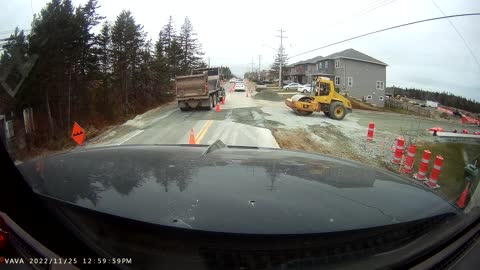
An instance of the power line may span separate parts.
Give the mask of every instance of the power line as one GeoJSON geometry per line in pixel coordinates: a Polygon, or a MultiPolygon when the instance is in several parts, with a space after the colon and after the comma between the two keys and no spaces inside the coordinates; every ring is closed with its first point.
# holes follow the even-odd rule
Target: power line
{"type": "Polygon", "coordinates": [[[431,18],[402,24],[386,28],[370,32],[356,36],[336,42],[317,48],[301,53],[292,56],[287,59],[289,59],[306,54],[322,49],[329,47],[349,41],[363,37],[382,32],[390,30],[407,26],[420,23],[438,20],[457,17],[474,16],[480,16],[480,13],[465,13],[463,14],[458,14],[446,16],[438,17],[431,18]]]}
{"type": "Polygon", "coordinates": [[[329,26],[333,26],[345,23],[346,22],[351,20],[351,19],[360,17],[369,13],[377,9],[390,4],[398,0],[379,0],[371,2],[367,6],[367,7],[359,11],[358,13],[354,12],[352,14],[348,19],[340,20],[338,22],[331,25],[329,26]]]}
{"type": "MultiPolygon", "coordinates": [[[[477,58],[470,47],[467,42],[462,35],[458,30],[451,20],[448,17],[447,19],[448,21],[452,27],[463,41],[465,46],[469,51],[472,56],[479,67],[480,67],[480,64],[477,58]]],[[[440,7],[432,0],[432,2],[445,17],[446,15],[440,7]]]]}

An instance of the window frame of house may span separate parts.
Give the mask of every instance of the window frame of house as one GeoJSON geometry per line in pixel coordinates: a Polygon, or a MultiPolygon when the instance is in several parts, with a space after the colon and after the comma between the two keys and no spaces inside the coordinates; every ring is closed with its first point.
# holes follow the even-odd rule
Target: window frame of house
{"type": "Polygon", "coordinates": [[[321,62],[320,61],[317,65],[317,68],[320,69],[318,70],[323,69],[323,63],[321,62]]]}
{"type": "Polygon", "coordinates": [[[384,100],[384,97],[383,96],[379,96],[379,100],[382,101],[384,100]]]}
{"type": "Polygon", "coordinates": [[[328,61],[325,61],[325,69],[328,69],[328,61]]]}
{"type": "Polygon", "coordinates": [[[335,85],[340,85],[341,83],[340,76],[335,76],[334,81],[335,79],[335,85]],[[338,79],[338,84],[337,81],[337,77],[338,79]]]}
{"type": "Polygon", "coordinates": [[[335,68],[340,68],[340,60],[335,60],[335,68]]]}
{"type": "Polygon", "coordinates": [[[376,89],[379,90],[384,90],[384,81],[376,81],[376,89]]]}
{"type": "Polygon", "coordinates": [[[354,86],[353,85],[353,77],[347,77],[347,85],[350,87],[354,86]]]}

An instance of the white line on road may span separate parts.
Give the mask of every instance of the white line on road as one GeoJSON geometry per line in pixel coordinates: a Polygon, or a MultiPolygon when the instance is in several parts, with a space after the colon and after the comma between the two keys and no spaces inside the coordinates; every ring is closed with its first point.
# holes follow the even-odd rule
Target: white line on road
{"type": "Polygon", "coordinates": [[[126,139],[115,145],[120,145],[126,142],[136,136],[143,132],[145,130],[137,130],[137,131],[126,139]]]}

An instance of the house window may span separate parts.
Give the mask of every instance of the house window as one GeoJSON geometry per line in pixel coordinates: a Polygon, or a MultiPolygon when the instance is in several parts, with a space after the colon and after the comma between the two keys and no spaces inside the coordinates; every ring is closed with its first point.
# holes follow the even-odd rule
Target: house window
{"type": "Polygon", "coordinates": [[[340,62],[341,61],[337,60],[335,62],[335,68],[339,68],[340,66],[340,62]]]}
{"type": "Polygon", "coordinates": [[[353,78],[352,77],[348,77],[347,82],[348,86],[352,87],[353,85],[353,78]]]}
{"type": "Polygon", "coordinates": [[[328,66],[328,61],[325,61],[325,67],[327,70],[328,66]]]}
{"type": "Polygon", "coordinates": [[[372,98],[371,94],[370,96],[369,94],[367,97],[367,100],[371,100],[372,98]]]}
{"type": "Polygon", "coordinates": [[[379,96],[379,100],[381,101],[385,99],[384,98],[383,96],[379,96]]]}
{"type": "Polygon", "coordinates": [[[323,67],[322,62],[318,63],[318,69],[322,69],[323,67]]]}
{"type": "Polygon", "coordinates": [[[380,90],[384,90],[384,82],[382,81],[377,81],[376,84],[376,89],[380,90]]]}
{"type": "Polygon", "coordinates": [[[340,85],[340,78],[341,77],[337,76],[335,78],[335,85],[340,85]]]}

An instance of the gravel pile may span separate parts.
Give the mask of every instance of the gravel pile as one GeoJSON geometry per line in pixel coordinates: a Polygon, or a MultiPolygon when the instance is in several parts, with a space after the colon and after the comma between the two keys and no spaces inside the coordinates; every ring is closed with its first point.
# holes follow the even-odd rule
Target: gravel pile
{"type": "Polygon", "coordinates": [[[269,90],[266,90],[262,91],[253,96],[256,99],[272,101],[281,101],[283,100],[282,96],[281,96],[275,92],[273,92],[269,90]]]}

